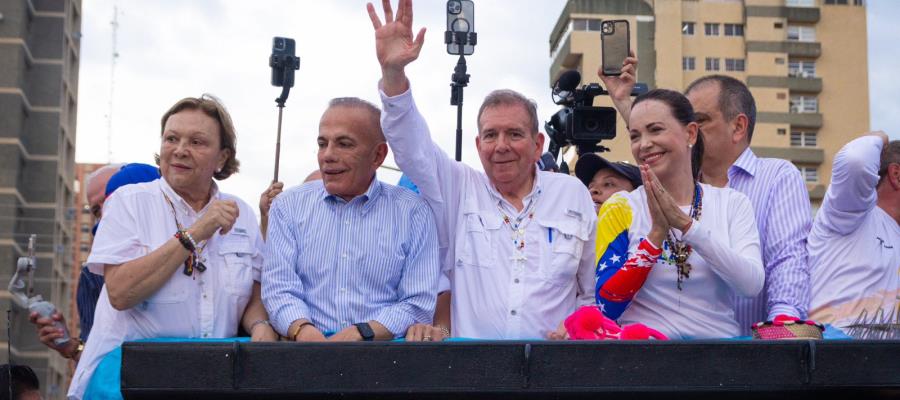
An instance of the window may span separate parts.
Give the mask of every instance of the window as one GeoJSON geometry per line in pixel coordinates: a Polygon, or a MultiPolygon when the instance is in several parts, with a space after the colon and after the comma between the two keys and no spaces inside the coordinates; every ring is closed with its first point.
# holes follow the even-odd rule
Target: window
{"type": "Polygon", "coordinates": [[[791,7],[815,7],[815,0],[786,0],[785,5],[791,7]]]}
{"type": "Polygon", "coordinates": [[[853,3],[854,6],[863,6],[865,5],[865,1],[863,0],[854,0],[853,3]]]}
{"type": "Polygon", "coordinates": [[[682,25],[682,31],[683,35],[694,35],[694,29],[695,23],[693,22],[683,22],[682,25]]]}
{"type": "Polygon", "coordinates": [[[782,128],[778,128],[777,131],[777,135],[786,135],[786,129],[782,128]]]}
{"type": "Polygon", "coordinates": [[[683,57],[683,62],[682,66],[683,70],[687,71],[691,71],[695,70],[695,57],[683,57]]]}
{"type": "Polygon", "coordinates": [[[785,64],[785,59],[782,57],[776,57],[774,60],[775,64],[777,65],[781,65],[785,64]]]}
{"type": "Polygon", "coordinates": [[[811,42],[815,42],[815,28],[810,26],[801,26],[789,25],[787,31],[787,40],[790,41],[811,42]]]}
{"type": "Polygon", "coordinates": [[[90,252],[90,245],[88,244],[81,244],[80,247],[80,251],[83,252],[90,252]]]}
{"type": "Polygon", "coordinates": [[[725,70],[727,71],[740,72],[745,71],[745,59],[733,59],[725,58],[725,70]]]}
{"type": "Polygon", "coordinates": [[[773,26],[774,29],[783,29],[783,23],[781,22],[775,22],[773,26]]]}
{"type": "Polygon", "coordinates": [[[816,167],[798,167],[805,181],[809,183],[816,183],[819,181],[818,176],[818,171],[816,167]]]}
{"type": "Polygon", "coordinates": [[[719,71],[720,67],[720,62],[719,58],[711,58],[707,57],[705,60],[705,67],[706,71],[719,71]]]}
{"type": "Polygon", "coordinates": [[[726,23],[724,26],[724,36],[744,36],[744,28],[743,24],[730,24],[726,23]]]}
{"type": "Polygon", "coordinates": [[[80,229],[82,233],[87,233],[91,232],[91,226],[88,224],[81,224],[81,229],[80,229]]]}
{"type": "Polygon", "coordinates": [[[572,30],[577,31],[601,31],[602,20],[596,19],[572,19],[572,30]]]}
{"type": "Polygon", "coordinates": [[[705,23],[705,35],[708,36],[719,36],[719,24],[717,23],[705,23]]]}
{"type": "Polygon", "coordinates": [[[793,147],[816,147],[817,143],[817,136],[816,132],[798,131],[792,131],[790,138],[790,145],[793,147]]]}
{"type": "Polygon", "coordinates": [[[848,0],[825,0],[825,4],[828,5],[846,5],[848,4],[848,0]]]}
{"type": "Polygon", "coordinates": [[[786,98],[786,93],[782,92],[780,92],[776,94],[776,99],[781,100],[787,99],[786,98]]]}
{"type": "Polygon", "coordinates": [[[790,103],[790,113],[817,113],[818,111],[817,99],[813,96],[805,96],[800,95],[796,96],[791,96],[790,103]]]}
{"type": "Polygon", "coordinates": [[[816,70],[815,61],[807,61],[793,60],[789,62],[789,68],[788,75],[792,77],[811,78],[816,77],[816,70]]]}

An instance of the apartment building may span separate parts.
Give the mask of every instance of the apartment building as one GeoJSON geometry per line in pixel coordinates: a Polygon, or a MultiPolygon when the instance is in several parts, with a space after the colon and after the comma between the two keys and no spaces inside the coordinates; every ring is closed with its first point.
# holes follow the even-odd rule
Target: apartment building
{"type": "MultiPolygon", "coordinates": [[[[730,75],[747,83],[756,100],[758,113],[751,147],[758,156],[782,158],[794,162],[806,180],[814,209],[819,205],[830,180],[832,159],[841,146],[869,129],[869,113],[866,14],[864,0],[569,0],[550,35],[551,58],[550,79],[551,85],[564,70],[575,69],[581,71],[585,82],[599,82],[596,72],[601,62],[601,20],[624,19],[630,22],[630,42],[639,59],[637,79],[653,88],[683,89],[697,78],[710,74],[730,75]]],[[[615,160],[633,161],[622,118],[617,122],[617,138],[604,144],[612,150],[606,156],[615,160]]],[[[612,106],[608,98],[601,96],[595,99],[595,106],[612,106]]]]}

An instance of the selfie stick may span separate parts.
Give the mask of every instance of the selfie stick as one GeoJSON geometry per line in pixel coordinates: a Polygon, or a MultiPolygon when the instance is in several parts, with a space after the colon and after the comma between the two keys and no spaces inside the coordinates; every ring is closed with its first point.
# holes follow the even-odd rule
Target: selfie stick
{"type": "Polygon", "coordinates": [[[451,105],[457,106],[457,119],[455,161],[461,161],[462,131],[462,118],[463,88],[467,86],[470,76],[467,72],[467,68],[465,58],[463,52],[466,45],[476,45],[477,41],[477,33],[473,32],[467,32],[445,31],[445,44],[457,43],[459,58],[457,64],[451,77],[451,105]]]}
{"type": "Polygon", "coordinates": [[[300,61],[299,57],[288,55],[281,55],[279,56],[273,55],[270,60],[270,65],[274,67],[283,67],[283,83],[281,95],[275,99],[278,109],[278,118],[275,161],[274,178],[273,182],[278,182],[280,155],[281,136],[282,122],[282,113],[291,88],[294,82],[294,70],[298,70],[300,61]]]}

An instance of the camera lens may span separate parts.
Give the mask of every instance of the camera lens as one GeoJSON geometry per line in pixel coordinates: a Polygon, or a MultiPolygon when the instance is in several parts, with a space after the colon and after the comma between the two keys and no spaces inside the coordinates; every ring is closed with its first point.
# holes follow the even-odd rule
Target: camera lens
{"type": "Polygon", "coordinates": [[[462,9],[462,6],[460,1],[454,0],[450,0],[452,1],[448,1],[447,6],[448,13],[455,15],[461,13],[462,9]]]}
{"type": "Polygon", "coordinates": [[[278,49],[284,49],[285,47],[285,43],[284,39],[280,38],[276,38],[275,41],[275,48],[278,49]]]}
{"type": "Polygon", "coordinates": [[[608,34],[612,34],[614,31],[614,27],[613,23],[609,22],[603,22],[602,27],[602,32],[608,34]]]}

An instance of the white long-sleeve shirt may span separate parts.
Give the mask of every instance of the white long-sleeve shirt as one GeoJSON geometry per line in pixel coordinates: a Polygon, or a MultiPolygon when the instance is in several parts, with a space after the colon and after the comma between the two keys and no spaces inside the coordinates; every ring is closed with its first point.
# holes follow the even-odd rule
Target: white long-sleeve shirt
{"type": "MultiPolygon", "coordinates": [[[[681,291],[677,287],[677,269],[668,246],[648,264],[633,264],[629,262],[634,255],[640,253],[639,247],[649,233],[652,223],[648,210],[646,194],[643,186],[629,193],[619,192],[609,199],[601,209],[597,251],[601,256],[598,263],[599,289],[598,299],[606,314],[613,316],[625,308],[618,320],[622,324],[642,323],[663,333],[673,339],[727,338],[740,335],[740,329],[735,319],[732,296],[756,296],[764,286],[764,273],[753,209],[746,196],[732,189],[720,188],[702,184],[702,211],[699,221],[694,221],[683,237],[684,242],[694,248],[688,260],[692,267],[689,277],[684,279],[681,291]],[[636,291],[629,305],[626,293],[617,293],[623,289],[630,293],[636,291]],[[634,287],[640,283],[640,275],[647,276],[641,287],[634,287]],[[631,275],[612,280],[614,275],[631,275]]],[[[690,212],[690,207],[684,207],[682,211],[690,212]]]]}
{"type": "Polygon", "coordinates": [[[421,194],[434,212],[445,273],[450,277],[452,334],[457,337],[492,339],[510,339],[543,338],[579,305],[592,303],[594,280],[594,248],[596,217],[589,193],[581,182],[568,175],[536,171],[532,191],[523,199],[523,204],[533,203],[533,208],[526,207],[520,212],[502,197],[485,174],[449,158],[431,139],[426,122],[418,111],[409,90],[395,97],[388,97],[381,91],[383,105],[382,126],[397,163],[418,187],[421,194]],[[523,216],[524,249],[520,252],[514,243],[515,233],[504,220],[504,214],[513,220],[523,216]]]}
{"type": "Polygon", "coordinates": [[[854,140],[844,146],[834,158],[832,180],[815,220],[808,240],[811,274],[811,293],[810,316],[817,321],[831,324],[856,337],[871,337],[864,328],[849,327],[854,324],[896,323],[900,318],[900,225],[878,205],[876,189],[883,141],[880,137],[866,136],[854,140]]]}

